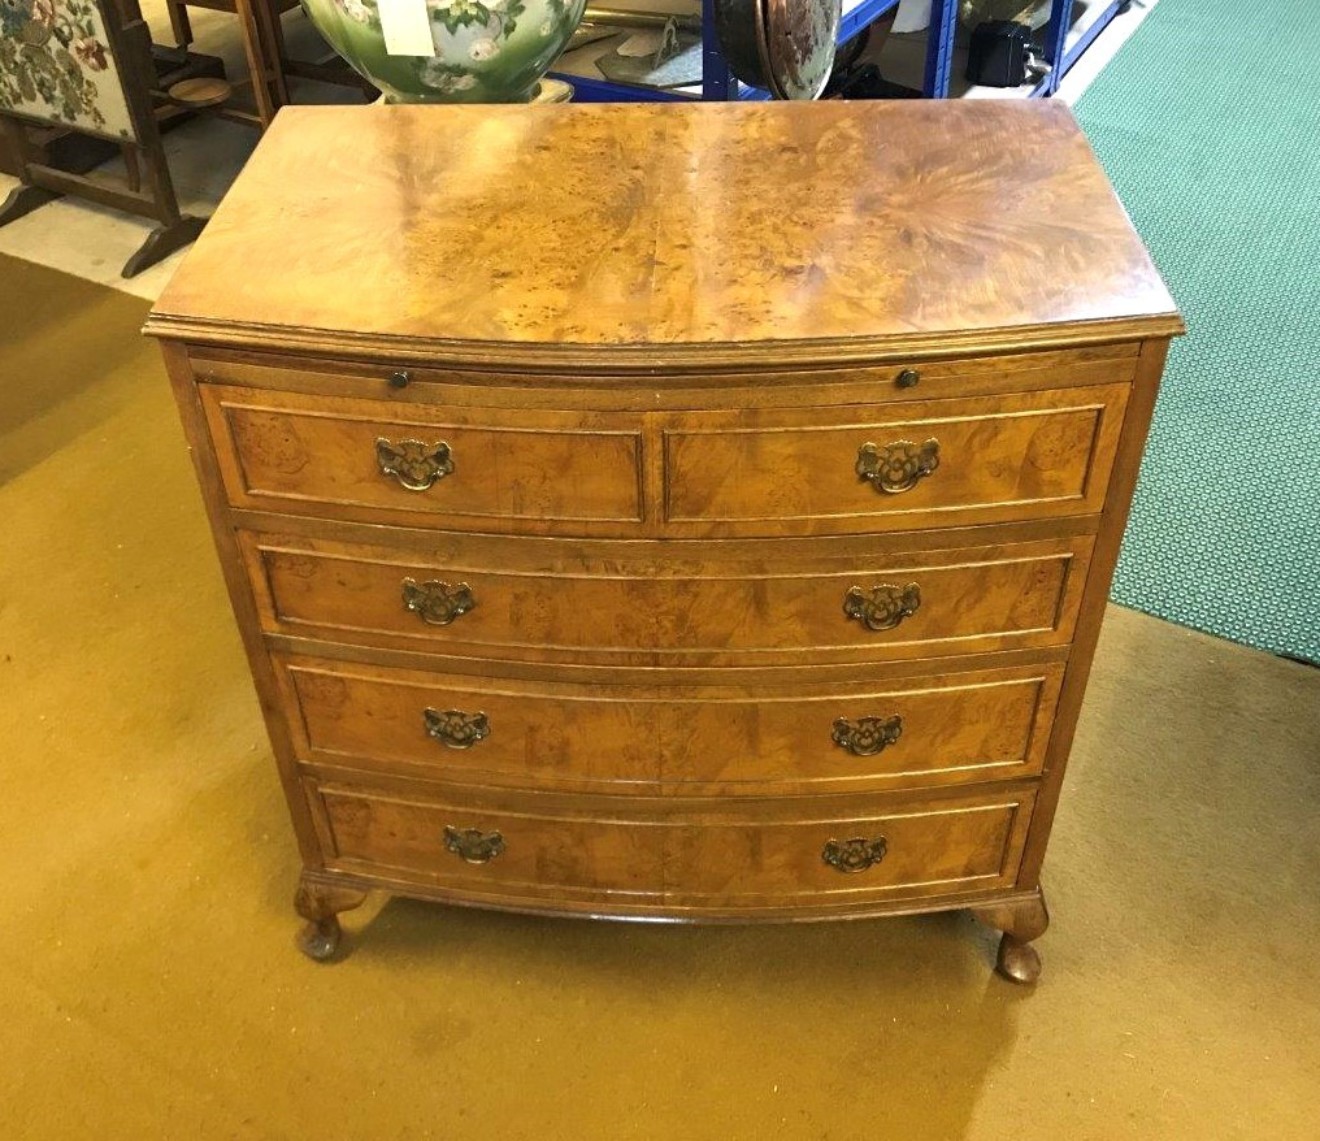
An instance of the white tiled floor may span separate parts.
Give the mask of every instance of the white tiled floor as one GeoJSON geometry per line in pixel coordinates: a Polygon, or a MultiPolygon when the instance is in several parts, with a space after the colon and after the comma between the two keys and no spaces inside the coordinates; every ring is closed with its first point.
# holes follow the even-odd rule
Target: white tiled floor
{"type": "MultiPolygon", "coordinates": [[[[66,199],[51,203],[0,229],[0,251],[154,299],[170,276],[185,250],[131,279],[122,279],[119,271],[153,226],[149,221],[76,200],[66,199]]],[[[204,215],[211,213],[257,143],[256,130],[213,118],[200,118],[167,133],[165,144],[178,197],[185,212],[204,215]]],[[[1060,95],[1070,103],[1077,98],[1144,18],[1158,0],[1136,0],[1127,14],[1119,15],[1063,81],[1060,95]]],[[[231,77],[245,72],[237,22],[233,15],[192,8],[195,50],[223,57],[231,77]]],[[[314,58],[322,51],[315,33],[299,10],[286,14],[284,24],[291,54],[314,58]]],[[[360,102],[360,96],[350,90],[305,83],[295,90],[295,97],[309,101],[360,102]]],[[[159,0],[144,0],[143,10],[157,42],[170,42],[169,25],[159,0]]],[[[0,173],[0,200],[16,181],[0,173]]],[[[114,172],[113,163],[102,170],[114,172]]]]}

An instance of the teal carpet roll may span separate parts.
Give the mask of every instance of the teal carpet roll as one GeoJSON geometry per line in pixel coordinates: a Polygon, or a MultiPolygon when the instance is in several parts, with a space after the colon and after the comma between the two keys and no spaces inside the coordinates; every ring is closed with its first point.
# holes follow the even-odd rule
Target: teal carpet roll
{"type": "Polygon", "coordinates": [[[1077,115],[1187,318],[1189,333],[1172,349],[1113,589],[1115,602],[1279,654],[1320,662],[1320,4],[1312,0],[1162,0],[1078,103],[1077,115]]]}

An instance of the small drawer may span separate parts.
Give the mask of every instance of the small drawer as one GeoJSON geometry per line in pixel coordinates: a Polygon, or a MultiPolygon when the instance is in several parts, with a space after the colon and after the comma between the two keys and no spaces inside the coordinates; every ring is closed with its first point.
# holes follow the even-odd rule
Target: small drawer
{"type": "Polygon", "coordinates": [[[781,803],[798,817],[765,822],[749,812],[728,811],[677,824],[666,836],[665,899],[667,907],[734,914],[774,909],[852,907],[894,899],[1003,890],[1015,882],[1029,825],[1035,793],[1029,791],[968,798],[850,805],[838,815],[781,803]]]}
{"type": "Polygon", "coordinates": [[[685,559],[621,559],[585,544],[557,545],[531,540],[474,543],[455,539],[429,557],[329,541],[246,533],[241,538],[265,629],[272,633],[324,638],[361,645],[520,660],[607,661],[617,664],[785,664],[910,658],[1065,645],[1072,635],[1092,542],[1088,535],[970,550],[939,550],[889,556],[779,556],[769,543],[752,559],[719,558],[720,544],[702,545],[685,559]]]}
{"type": "Polygon", "coordinates": [[[1060,663],[875,683],[822,681],[805,673],[768,683],[756,676],[736,685],[607,685],[439,674],[277,654],[275,658],[298,756],[313,763],[485,784],[621,794],[738,796],[913,788],[1035,776],[1041,771],[1062,675],[1060,663]]]}
{"type": "Polygon", "coordinates": [[[642,801],[505,795],[421,783],[391,787],[309,782],[307,786],[328,866],[335,870],[428,884],[467,900],[511,907],[573,905],[664,915],[750,916],[815,910],[823,914],[886,906],[895,900],[990,893],[1014,884],[1035,798],[1030,790],[926,800],[787,799],[729,806],[713,801],[642,801]]]}
{"type": "Polygon", "coordinates": [[[239,508],[424,527],[542,532],[564,525],[640,526],[643,516],[640,417],[538,411],[447,408],[202,384],[199,388],[217,450],[229,501],[239,508]]]}
{"type": "Polygon", "coordinates": [[[923,401],[1132,382],[1142,342],[1131,340],[1055,350],[909,361],[879,361],[846,367],[814,368],[776,368],[772,371],[667,374],[653,370],[630,376],[583,372],[530,374],[491,368],[436,367],[273,356],[200,345],[189,345],[189,360],[198,383],[441,406],[503,406],[657,412],[772,407],[798,407],[923,401]]]}
{"type": "Polygon", "coordinates": [[[616,819],[604,814],[570,814],[560,805],[543,808],[532,798],[496,800],[460,789],[423,788],[419,791],[387,791],[363,785],[307,784],[328,864],[339,869],[428,882],[486,902],[542,900],[550,904],[591,901],[662,902],[664,847],[661,827],[637,818],[616,819]]]}
{"type": "Polygon", "coordinates": [[[693,416],[665,427],[665,519],[672,534],[741,535],[833,533],[948,527],[1098,513],[1102,508],[1127,400],[1128,385],[1099,385],[1076,389],[847,409],[775,410],[693,416]]]}

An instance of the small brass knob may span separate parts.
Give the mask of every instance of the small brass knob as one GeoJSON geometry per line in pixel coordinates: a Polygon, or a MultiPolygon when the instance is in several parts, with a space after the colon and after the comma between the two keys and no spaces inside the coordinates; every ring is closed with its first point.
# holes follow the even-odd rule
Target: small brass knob
{"type": "Polygon", "coordinates": [[[897,376],[895,380],[897,387],[904,389],[909,389],[914,387],[920,382],[920,375],[918,371],[911,369],[904,369],[897,376]]]}

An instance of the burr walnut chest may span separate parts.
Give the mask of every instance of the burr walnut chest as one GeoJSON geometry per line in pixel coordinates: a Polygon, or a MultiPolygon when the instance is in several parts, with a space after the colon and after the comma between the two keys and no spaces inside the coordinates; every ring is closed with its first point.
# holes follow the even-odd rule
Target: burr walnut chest
{"type": "Polygon", "coordinates": [[[1022,981],[1040,970],[1032,942],[1046,927],[1040,872],[1167,345],[1182,327],[1169,296],[1066,108],[1054,102],[293,108],[283,111],[148,320],[161,339],[301,850],[302,949],[319,959],[335,953],[341,913],[373,889],[459,904],[561,914],[716,921],[824,919],[967,908],[1002,932],[999,969],[1022,981]]]}

